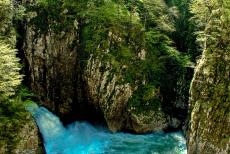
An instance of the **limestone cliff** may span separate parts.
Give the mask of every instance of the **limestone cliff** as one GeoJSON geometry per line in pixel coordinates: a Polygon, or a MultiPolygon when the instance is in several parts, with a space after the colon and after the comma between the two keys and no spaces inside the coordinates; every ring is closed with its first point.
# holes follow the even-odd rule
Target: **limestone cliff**
{"type": "MultiPolygon", "coordinates": [[[[203,54],[196,67],[194,77],[192,81],[190,92],[190,100],[189,115],[190,113],[188,136],[188,149],[189,153],[194,154],[198,153],[207,154],[215,153],[226,154],[230,153],[230,81],[230,62],[229,41],[230,43],[229,34],[229,15],[226,13],[230,8],[224,5],[230,5],[219,1],[213,1],[211,5],[207,5],[203,2],[198,3],[198,7],[193,11],[198,15],[194,17],[200,22],[206,22],[202,30],[198,36],[200,38],[203,49],[203,54]],[[199,8],[203,10],[206,9],[207,20],[205,21],[200,14],[199,8]],[[221,27],[221,29],[217,29],[214,27],[221,27]]],[[[197,3],[192,4],[196,5],[197,3]]]]}
{"type": "Polygon", "coordinates": [[[144,110],[140,111],[137,107],[132,107],[129,103],[130,99],[134,96],[134,91],[138,89],[138,86],[133,85],[129,83],[125,83],[121,84],[122,80],[124,80],[124,77],[121,72],[116,73],[112,73],[114,68],[114,66],[107,61],[104,65],[100,57],[94,57],[92,54],[90,58],[87,62],[87,66],[84,72],[83,77],[84,82],[85,80],[89,100],[98,108],[102,111],[107,124],[110,130],[114,131],[123,130],[128,130],[133,131],[137,133],[160,130],[164,129],[168,126],[167,119],[166,121],[167,116],[158,105],[157,110],[144,110]],[[105,70],[100,70],[103,68],[105,70]]]}
{"type": "Polygon", "coordinates": [[[225,52],[203,53],[202,60],[201,58],[197,67],[194,78],[192,82],[191,90],[190,107],[191,112],[190,127],[190,132],[188,138],[189,153],[229,153],[230,147],[230,137],[229,139],[230,130],[227,128],[230,128],[230,91],[230,64],[230,57],[229,50],[225,52]]]}
{"type": "Polygon", "coordinates": [[[41,33],[34,27],[28,24],[26,27],[25,39],[23,48],[25,52],[25,56],[29,67],[31,88],[43,99],[44,104],[54,111],[59,112],[62,114],[66,114],[71,111],[71,105],[72,105],[75,93],[76,61],[77,55],[76,48],[73,44],[77,37],[77,33],[73,30],[77,30],[74,28],[68,32],[63,31],[57,34],[53,31],[49,31],[45,33],[41,33]]]}
{"type": "Polygon", "coordinates": [[[27,8],[26,19],[21,26],[24,31],[22,50],[25,63],[28,68],[27,73],[27,78],[32,89],[35,93],[39,95],[44,105],[56,113],[64,119],[70,118],[71,114],[75,119],[82,115],[94,118],[97,116],[101,117],[112,131],[126,130],[140,133],[165,129],[169,127],[179,128],[184,121],[171,112],[173,108],[181,108],[186,110],[186,102],[176,103],[176,91],[172,85],[177,86],[177,82],[180,77],[177,72],[182,69],[179,60],[180,56],[172,46],[171,41],[158,31],[153,30],[145,31],[139,16],[134,12],[132,18],[129,18],[130,13],[126,7],[119,5],[112,1],[105,2],[103,5],[99,4],[95,8],[93,1],[92,6],[88,5],[84,2],[66,4],[58,3],[32,2],[25,1],[23,5],[27,8]],[[169,91],[173,97],[166,97],[169,91]],[[174,66],[173,70],[166,66],[174,66]],[[117,7],[124,10],[120,12],[117,7]],[[174,81],[170,75],[175,76],[174,81]],[[150,38],[153,34],[156,38],[150,38]],[[110,9],[115,12],[110,13],[110,9]],[[164,82],[165,78],[168,83],[164,82]],[[157,41],[154,45],[153,41],[157,41]],[[158,48],[162,45],[162,49],[158,48]]]}

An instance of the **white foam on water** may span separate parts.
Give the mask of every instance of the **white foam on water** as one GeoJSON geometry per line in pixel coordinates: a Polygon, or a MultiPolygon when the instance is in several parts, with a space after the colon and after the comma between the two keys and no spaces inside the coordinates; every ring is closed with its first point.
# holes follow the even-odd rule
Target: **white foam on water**
{"type": "Polygon", "coordinates": [[[155,133],[143,135],[137,135],[126,133],[110,133],[107,129],[103,128],[99,128],[95,127],[88,123],[84,122],[75,122],[66,127],[64,127],[58,117],[53,114],[43,107],[34,107],[34,106],[27,109],[31,111],[36,121],[44,140],[44,144],[47,154],[187,154],[186,147],[186,142],[181,132],[173,133],[155,133]]]}

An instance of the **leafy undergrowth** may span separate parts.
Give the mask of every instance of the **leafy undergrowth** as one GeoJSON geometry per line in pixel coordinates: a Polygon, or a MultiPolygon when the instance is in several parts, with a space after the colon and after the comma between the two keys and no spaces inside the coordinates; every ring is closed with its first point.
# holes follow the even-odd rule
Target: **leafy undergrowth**
{"type": "Polygon", "coordinates": [[[21,139],[19,135],[21,128],[30,121],[31,121],[31,114],[26,111],[25,108],[25,104],[26,104],[32,101],[29,97],[33,96],[26,88],[22,88],[22,87],[17,90],[16,95],[10,98],[2,97],[0,97],[0,154],[3,150],[3,152],[10,153],[14,150],[21,139]]]}

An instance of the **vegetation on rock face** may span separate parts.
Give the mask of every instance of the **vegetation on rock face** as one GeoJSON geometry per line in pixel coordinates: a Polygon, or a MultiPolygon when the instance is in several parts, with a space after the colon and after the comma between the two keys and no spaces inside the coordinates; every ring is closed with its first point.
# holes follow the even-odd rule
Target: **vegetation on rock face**
{"type": "Polygon", "coordinates": [[[31,78],[31,88],[40,94],[45,105],[53,107],[59,113],[75,112],[74,107],[83,105],[87,100],[94,105],[103,115],[109,127],[113,130],[130,130],[139,133],[171,127],[177,128],[181,126],[180,122],[184,122],[187,111],[188,90],[192,76],[192,67],[203,50],[203,54],[197,65],[191,89],[190,112],[190,130],[188,143],[190,152],[202,153],[209,148],[210,153],[226,151],[223,146],[229,143],[229,130],[222,127],[223,122],[229,127],[229,78],[230,8],[230,2],[226,0],[132,0],[44,0],[22,1],[0,0],[0,7],[0,129],[0,133],[5,131],[3,141],[0,141],[0,151],[6,149],[10,152],[14,150],[19,139],[17,135],[9,133],[6,129],[14,129],[14,132],[19,132],[22,125],[32,118],[24,110],[19,92],[15,92],[23,77],[20,73],[20,67],[15,48],[17,35],[14,27],[19,27],[22,38],[18,43],[24,51],[20,51],[28,68],[27,78],[31,78]],[[21,23],[21,27],[14,23],[21,23]],[[116,123],[122,123],[118,127],[116,123]]]}
{"type": "Polygon", "coordinates": [[[230,140],[229,136],[230,132],[229,128],[230,126],[230,91],[229,86],[230,80],[229,76],[230,70],[230,36],[230,1],[224,0],[212,0],[208,2],[201,0],[194,0],[191,6],[191,12],[194,14],[193,19],[199,29],[197,33],[198,37],[197,41],[198,41],[203,51],[202,57],[197,65],[191,87],[190,94],[190,114],[188,136],[188,149],[190,153],[229,153],[230,149],[230,140]]]}
{"type": "Polygon", "coordinates": [[[197,26],[196,28],[194,21],[189,19],[193,17],[192,13],[189,8],[192,1],[190,0],[166,0],[167,4],[170,6],[177,6],[178,10],[178,17],[175,22],[175,29],[176,29],[172,34],[171,36],[175,43],[177,48],[180,52],[185,53],[190,57],[193,62],[195,62],[199,55],[200,56],[201,54],[201,50],[200,50],[198,45],[196,42],[196,38],[195,31],[197,30],[197,26]]]}
{"type": "MultiPolygon", "coordinates": [[[[185,43],[183,49],[179,48],[173,41],[183,38],[188,37],[186,34],[182,36],[176,37],[176,30],[180,29],[174,25],[179,22],[180,13],[188,13],[187,10],[178,10],[177,7],[162,0],[156,1],[147,0],[143,1],[136,0],[132,1],[124,1],[102,0],[98,1],[92,0],[83,1],[63,0],[56,1],[48,0],[39,0],[32,3],[23,3],[27,9],[26,13],[28,24],[33,27],[38,35],[42,34],[46,35],[49,33],[63,33],[63,36],[75,27],[78,39],[72,46],[77,48],[78,55],[77,60],[80,65],[81,71],[85,77],[84,71],[89,63],[89,61],[99,60],[101,62],[99,70],[104,79],[106,72],[109,72],[104,88],[105,89],[101,89],[101,84],[96,87],[98,95],[96,99],[98,102],[98,97],[102,97],[103,93],[108,93],[107,88],[115,77],[116,79],[115,84],[116,86],[128,84],[134,93],[127,103],[127,110],[137,113],[142,113],[146,109],[156,111],[156,105],[163,109],[166,114],[171,114],[173,109],[178,107],[175,102],[180,102],[186,104],[184,98],[188,97],[188,88],[190,81],[186,76],[187,67],[189,63],[190,49],[185,43]]],[[[107,97],[105,102],[110,102],[116,93],[115,90],[107,97]]],[[[60,91],[53,95],[58,99],[60,91]]],[[[187,23],[189,17],[184,17],[187,23]]],[[[89,85],[87,89],[96,85],[89,85]]],[[[181,107],[186,110],[186,105],[181,107]]],[[[95,63],[92,67],[98,67],[95,63]]],[[[48,73],[42,73],[47,75],[48,73]]],[[[47,51],[41,52],[46,53],[47,51]]]]}
{"type": "Polygon", "coordinates": [[[1,0],[0,3],[0,153],[25,153],[29,152],[35,153],[39,152],[39,144],[38,130],[30,114],[25,110],[24,103],[21,99],[21,97],[16,90],[21,83],[23,77],[20,73],[21,68],[19,64],[19,58],[16,57],[17,50],[15,49],[16,43],[16,34],[15,29],[13,24],[14,20],[18,20],[23,13],[23,7],[18,7],[14,6],[12,0],[1,0]]]}
{"type": "MultiPolygon", "coordinates": [[[[87,91],[87,101],[91,101],[100,110],[111,129],[116,130],[124,129],[139,132],[144,132],[167,128],[170,122],[176,119],[184,121],[187,110],[188,91],[192,75],[192,62],[196,61],[202,50],[203,54],[197,66],[191,89],[190,111],[191,115],[189,149],[192,153],[197,147],[201,153],[208,149],[212,152],[220,152],[225,150],[224,145],[229,144],[229,131],[221,126],[223,122],[229,125],[229,98],[229,76],[230,8],[228,0],[212,0],[208,1],[198,0],[118,0],[48,0],[22,1],[23,6],[10,0],[0,0],[0,99],[1,129],[11,129],[13,125],[17,133],[22,125],[31,118],[23,109],[23,101],[17,97],[19,92],[14,96],[16,87],[21,83],[20,67],[15,48],[16,40],[15,21],[19,20],[24,27],[23,49],[28,62],[33,83],[47,104],[64,113],[77,106],[73,103],[84,103],[85,99],[78,102],[81,98],[76,98],[75,94],[82,97],[78,92],[87,91]],[[84,86],[84,90],[79,90],[78,83],[84,86]],[[203,143],[210,138],[214,139],[211,142],[203,143]],[[116,127],[117,122],[126,123],[116,127]],[[210,128],[207,133],[204,128],[210,128]]],[[[4,140],[0,145],[11,145],[7,150],[12,151],[16,146],[18,138],[6,131],[4,140]],[[11,137],[13,142],[9,144],[11,137]]]]}
{"type": "MultiPolygon", "coordinates": [[[[73,44],[67,48],[77,49],[77,62],[81,66],[76,66],[84,76],[87,76],[86,70],[90,61],[98,61],[102,64],[94,64],[88,67],[99,67],[101,78],[106,78],[103,90],[101,84],[95,85],[86,85],[89,83],[87,77],[84,79],[86,84],[84,86],[87,92],[91,87],[97,90],[98,96],[94,100],[98,101],[108,109],[108,104],[117,101],[112,99],[117,95],[116,90],[108,92],[108,88],[111,82],[115,82],[116,87],[128,84],[131,88],[133,94],[128,101],[123,103],[125,111],[139,113],[143,113],[145,109],[156,111],[156,105],[163,109],[166,114],[172,115],[172,111],[181,108],[172,116],[184,121],[186,113],[186,103],[188,96],[188,91],[191,75],[187,73],[190,62],[188,57],[192,57],[193,61],[195,56],[191,51],[194,46],[192,46],[193,40],[189,42],[190,46],[185,43],[183,47],[179,47],[180,40],[189,39],[190,35],[193,39],[192,30],[186,27],[189,23],[189,17],[182,14],[188,14],[188,10],[179,5],[179,1],[169,1],[165,2],[164,0],[154,1],[147,0],[143,1],[136,0],[132,1],[124,1],[102,0],[98,1],[92,0],[83,1],[63,0],[56,1],[48,0],[38,0],[33,3],[23,2],[26,9],[26,16],[28,24],[35,32],[34,38],[44,34],[46,37],[50,33],[56,33],[54,37],[61,32],[57,39],[64,38],[67,33],[75,29],[77,38],[73,44]],[[181,19],[187,22],[182,28],[186,30],[189,29],[187,33],[181,36],[179,32],[181,19]],[[102,104],[100,99],[105,93],[109,93],[104,100],[102,104]],[[177,116],[180,110],[182,114],[177,116]],[[112,80],[116,77],[116,81],[112,80]]],[[[48,69],[39,68],[41,75],[37,74],[39,79],[35,79],[35,82],[42,80],[48,80],[50,74],[48,69]],[[47,77],[40,77],[43,74],[47,77]]],[[[51,101],[55,101],[63,91],[64,87],[55,88],[51,101]]],[[[31,40],[32,46],[34,45],[37,50],[38,42],[35,40],[31,40]]],[[[37,51],[35,53],[50,54],[51,51],[37,51]]],[[[45,58],[35,55],[36,62],[45,58]]],[[[184,6],[188,7],[187,3],[183,2],[184,6]]],[[[40,90],[39,83],[35,83],[40,90]]],[[[93,101],[90,95],[89,100],[93,101]]]]}
{"type": "Polygon", "coordinates": [[[25,97],[28,97],[26,93],[22,92],[25,91],[22,89],[15,92],[19,93],[11,99],[7,98],[4,98],[0,97],[0,153],[14,153],[35,153],[42,154],[43,152],[40,138],[38,134],[38,129],[30,113],[28,113],[25,109],[25,102],[30,100],[25,100],[25,97]],[[24,100],[21,99],[24,97],[24,100]]]}

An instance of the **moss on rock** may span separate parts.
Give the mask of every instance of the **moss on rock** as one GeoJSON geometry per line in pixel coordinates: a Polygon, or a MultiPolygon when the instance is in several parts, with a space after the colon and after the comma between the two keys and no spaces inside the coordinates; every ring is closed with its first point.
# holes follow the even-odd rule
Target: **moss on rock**
{"type": "Polygon", "coordinates": [[[16,98],[13,100],[1,100],[0,105],[0,153],[9,154],[7,153],[14,154],[29,154],[27,153],[36,154],[42,154],[43,150],[41,140],[38,129],[31,115],[25,109],[23,103],[20,98],[16,98]]]}

